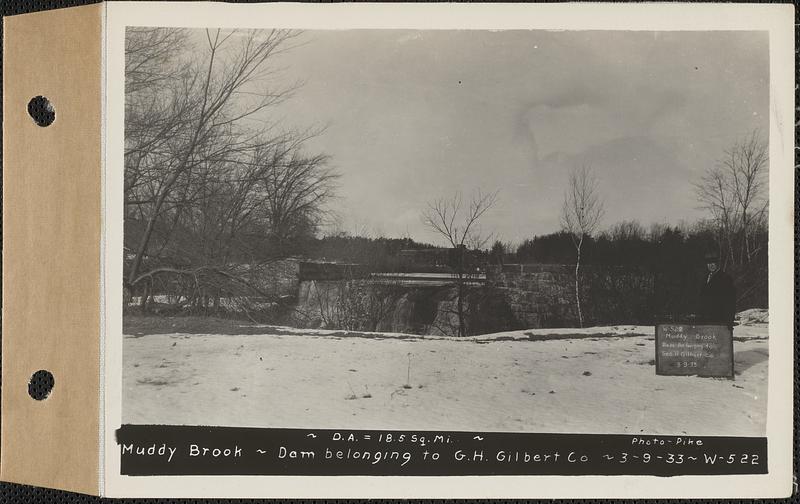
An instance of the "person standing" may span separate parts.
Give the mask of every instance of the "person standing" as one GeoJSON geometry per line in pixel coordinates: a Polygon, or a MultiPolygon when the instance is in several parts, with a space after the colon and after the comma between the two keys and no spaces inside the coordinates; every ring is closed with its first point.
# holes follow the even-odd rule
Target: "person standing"
{"type": "Polygon", "coordinates": [[[731,277],[721,269],[720,258],[717,253],[707,253],[705,257],[707,269],[707,275],[700,291],[698,315],[698,322],[703,324],[728,326],[732,331],[736,309],[736,291],[734,283],[731,277]]]}

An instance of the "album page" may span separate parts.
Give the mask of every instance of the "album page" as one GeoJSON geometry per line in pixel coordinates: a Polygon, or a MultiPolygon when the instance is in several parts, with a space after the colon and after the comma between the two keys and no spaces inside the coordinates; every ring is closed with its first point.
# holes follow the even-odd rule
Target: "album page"
{"type": "Polygon", "coordinates": [[[279,4],[245,5],[112,2],[106,5],[103,213],[103,493],[114,497],[653,497],[782,497],[792,492],[793,246],[793,8],[787,5],[677,4],[279,4]]]}

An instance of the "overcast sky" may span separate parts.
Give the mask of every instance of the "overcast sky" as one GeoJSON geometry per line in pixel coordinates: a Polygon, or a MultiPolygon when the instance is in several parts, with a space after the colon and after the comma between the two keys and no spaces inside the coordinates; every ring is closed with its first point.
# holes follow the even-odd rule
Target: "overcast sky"
{"type": "Polygon", "coordinates": [[[483,228],[511,242],[559,230],[559,214],[569,170],[582,164],[592,168],[600,180],[599,190],[606,206],[603,229],[623,219],[638,219],[641,223],[691,221],[701,216],[691,183],[730,146],[756,129],[768,133],[768,40],[766,32],[699,32],[401,31],[309,31],[302,35],[303,44],[282,57],[285,78],[306,81],[293,99],[273,111],[294,126],[327,125],[327,131],[308,146],[331,155],[331,164],[342,174],[339,200],[334,205],[347,231],[366,229],[373,233],[441,243],[421,222],[420,213],[428,201],[458,191],[499,190],[498,204],[483,218],[483,228]]]}

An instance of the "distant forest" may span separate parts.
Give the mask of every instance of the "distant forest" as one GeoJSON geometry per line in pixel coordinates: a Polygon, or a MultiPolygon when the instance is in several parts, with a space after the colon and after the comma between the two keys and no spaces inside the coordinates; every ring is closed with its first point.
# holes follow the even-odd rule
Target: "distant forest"
{"type": "MultiPolygon", "coordinates": [[[[621,265],[652,265],[664,262],[676,262],[682,257],[692,262],[702,262],[704,254],[709,251],[715,251],[718,243],[713,228],[705,226],[702,222],[692,227],[684,226],[654,225],[648,230],[635,221],[625,221],[594,237],[586,237],[584,259],[586,264],[621,265]]],[[[401,250],[429,249],[437,246],[407,238],[395,238],[354,236],[342,233],[323,237],[307,237],[296,244],[292,253],[315,259],[366,264],[390,268],[401,250]]],[[[534,236],[518,244],[495,241],[490,250],[483,253],[486,262],[497,264],[525,263],[570,264],[575,262],[575,250],[569,233],[560,231],[553,233],[534,236]]]]}
{"type": "MultiPolygon", "coordinates": [[[[593,237],[586,237],[582,260],[584,265],[627,266],[652,272],[666,282],[672,281],[677,284],[692,284],[705,273],[704,255],[711,251],[719,252],[720,239],[712,222],[700,221],[692,225],[671,225],[655,224],[647,228],[635,221],[623,221],[593,237]]],[[[400,250],[436,248],[431,244],[417,242],[409,238],[373,238],[341,234],[317,238],[309,237],[297,243],[294,253],[312,259],[363,264],[375,271],[394,271],[409,266],[400,259],[400,250]]],[[[561,231],[532,237],[519,244],[495,242],[489,251],[475,251],[483,264],[575,264],[575,249],[569,233],[561,231]]],[[[739,308],[767,306],[767,255],[765,246],[748,262],[736,264],[723,252],[723,266],[736,280],[739,308]]],[[[754,241],[767,244],[767,229],[763,228],[757,231],[754,241]]]]}

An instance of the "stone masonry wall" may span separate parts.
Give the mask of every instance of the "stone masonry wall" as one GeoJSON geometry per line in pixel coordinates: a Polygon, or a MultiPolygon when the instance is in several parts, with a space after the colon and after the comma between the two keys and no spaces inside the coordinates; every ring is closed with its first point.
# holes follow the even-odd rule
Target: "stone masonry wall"
{"type": "MultiPolygon", "coordinates": [[[[277,296],[293,296],[296,319],[292,323],[307,327],[330,327],[424,334],[447,334],[452,323],[452,305],[457,296],[453,287],[419,287],[382,285],[365,279],[362,271],[349,265],[334,267],[327,264],[305,263],[290,259],[263,266],[256,276],[262,289],[277,296]]],[[[579,323],[575,303],[574,265],[540,264],[490,265],[486,272],[486,286],[473,288],[465,301],[470,313],[469,328],[474,333],[486,333],[517,329],[557,327],[577,327],[579,323]]],[[[629,267],[597,266],[582,266],[581,271],[581,296],[584,325],[631,324],[650,324],[654,318],[654,277],[651,271],[629,267]]]]}
{"type": "MultiPolygon", "coordinates": [[[[574,327],[579,325],[575,301],[575,265],[533,264],[510,264],[501,266],[493,265],[487,269],[487,285],[503,297],[520,326],[524,328],[557,327],[574,327]]],[[[653,275],[646,271],[633,268],[584,266],[581,269],[581,296],[584,325],[615,323],[649,323],[652,313],[653,275]]]]}
{"type": "Polygon", "coordinates": [[[570,324],[577,319],[574,303],[574,267],[559,265],[545,265],[513,264],[500,266],[491,265],[487,270],[487,284],[498,292],[504,298],[521,327],[526,328],[553,327],[570,324]]]}

